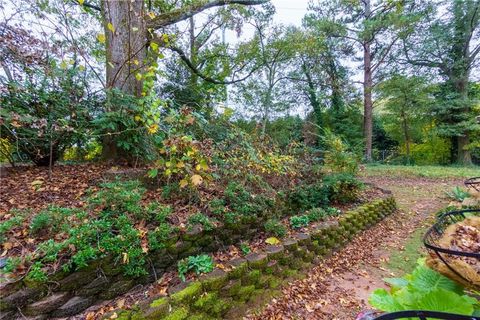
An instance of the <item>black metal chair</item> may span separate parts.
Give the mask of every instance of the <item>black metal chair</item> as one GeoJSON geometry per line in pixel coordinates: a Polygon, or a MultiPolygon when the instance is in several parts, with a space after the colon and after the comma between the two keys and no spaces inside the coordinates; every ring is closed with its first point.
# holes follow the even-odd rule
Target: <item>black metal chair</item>
{"type": "Polygon", "coordinates": [[[474,316],[469,316],[447,313],[434,311],[412,310],[410,311],[402,311],[385,314],[379,316],[373,319],[376,320],[386,320],[409,319],[414,319],[425,320],[429,319],[446,320],[480,320],[480,317],[474,316]]]}

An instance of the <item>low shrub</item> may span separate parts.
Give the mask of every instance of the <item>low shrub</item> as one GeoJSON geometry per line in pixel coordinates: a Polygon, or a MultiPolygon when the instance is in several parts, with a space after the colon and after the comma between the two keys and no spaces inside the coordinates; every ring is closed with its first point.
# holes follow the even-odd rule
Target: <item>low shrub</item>
{"type": "Polygon", "coordinates": [[[100,190],[91,193],[87,201],[89,205],[88,211],[67,208],[51,207],[43,211],[34,218],[31,225],[32,232],[39,232],[46,228],[51,232],[62,231],[67,233],[67,238],[61,241],[50,239],[39,244],[34,256],[23,257],[25,264],[31,266],[27,278],[39,281],[46,278],[47,265],[60,264],[65,271],[76,270],[87,266],[91,261],[109,256],[113,258],[115,263],[121,263],[125,275],[138,276],[147,274],[145,267],[147,253],[151,250],[164,249],[173,229],[166,220],[171,211],[170,207],[155,203],[145,206],[140,202],[144,189],[139,187],[139,183],[130,181],[124,182],[117,182],[102,184],[100,190]],[[152,230],[147,231],[138,227],[139,218],[148,219],[152,230]]]}
{"type": "Polygon", "coordinates": [[[312,183],[314,184],[302,185],[298,186],[291,190],[286,193],[286,201],[288,209],[293,212],[302,212],[306,210],[324,205],[329,204],[328,195],[325,191],[320,183],[312,183]]]}
{"type": "Polygon", "coordinates": [[[243,185],[237,182],[230,182],[227,186],[224,193],[226,202],[228,205],[231,211],[240,215],[248,216],[253,215],[262,215],[270,211],[273,207],[275,203],[274,199],[261,194],[253,194],[248,191],[243,185]]]}
{"type": "Polygon", "coordinates": [[[269,234],[271,234],[278,237],[283,237],[287,234],[287,229],[279,220],[275,219],[268,219],[264,225],[265,231],[269,234]]]}
{"type": "Polygon", "coordinates": [[[178,262],[178,273],[180,278],[184,281],[186,280],[185,276],[189,271],[193,271],[198,275],[202,273],[208,273],[214,270],[214,263],[213,258],[205,254],[202,255],[190,256],[178,262]]]}
{"type": "Polygon", "coordinates": [[[205,215],[201,213],[196,213],[188,218],[188,221],[191,227],[192,225],[198,224],[202,226],[204,230],[209,231],[213,229],[214,225],[210,218],[205,215]]]}
{"type": "Polygon", "coordinates": [[[30,224],[30,230],[32,234],[37,235],[41,233],[46,234],[50,234],[58,232],[61,230],[68,231],[68,225],[67,221],[68,217],[72,216],[80,210],[68,208],[64,208],[56,206],[49,206],[47,209],[43,210],[33,217],[30,224]]]}
{"type": "Polygon", "coordinates": [[[7,233],[12,229],[17,226],[19,226],[24,222],[25,218],[25,213],[19,211],[15,211],[11,214],[13,215],[11,218],[0,223],[0,242],[5,242],[7,233]]]}
{"type": "Polygon", "coordinates": [[[310,220],[308,216],[306,215],[301,215],[297,216],[292,216],[290,219],[290,224],[292,228],[297,229],[308,226],[308,225],[310,222],[310,220]]]}
{"type": "Polygon", "coordinates": [[[328,199],[332,202],[339,203],[349,203],[358,200],[359,192],[363,186],[363,184],[351,174],[334,174],[325,176],[323,180],[323,185],[322,189],[324,193],[328,195],[328,199]]]}

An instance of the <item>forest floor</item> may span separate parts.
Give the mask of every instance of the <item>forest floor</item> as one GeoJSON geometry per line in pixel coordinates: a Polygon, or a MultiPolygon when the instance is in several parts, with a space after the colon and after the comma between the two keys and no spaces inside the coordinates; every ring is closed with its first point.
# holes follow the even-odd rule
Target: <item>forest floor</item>
{"type": "Polygon", "coordinates": [[[272,299],[268,305],[261,310],[251,310],[246,319],[354,319],[362,310],[371,309],[368,304],[368,296],[375,288],[386,287],[383,278],[401,276],[414,268],[417,259],[425,253],[420,239],[433,220],[434,213],[448,205],[449,201],[444,194],[454,187],[463,185],[463,173],[453,172],[450,177],[443,172],[424,177],[422,173],[413,171],[404,176],[391,174],[377,167],[371,168],[367,167],[362,176],[364,181],[392,191],[400,209],[380,223],[356,237],[351,243],[309,271],[303,279],[293,281],[284,287],[280,295],[272,299]]]}

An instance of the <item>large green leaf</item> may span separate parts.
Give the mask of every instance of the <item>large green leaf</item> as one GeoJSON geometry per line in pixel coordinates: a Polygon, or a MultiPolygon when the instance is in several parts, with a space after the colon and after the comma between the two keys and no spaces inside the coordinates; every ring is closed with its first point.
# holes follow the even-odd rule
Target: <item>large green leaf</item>
{"type": "Polygon", "coordinates": [[[395,299],[389,292],[382,288],[383,289],[377,289],[370,295],[369,299],[369,303],[376,309],[388,312],[392,312],[404,310],[401,304],[398,303],[395,299]]]}
{"type": "Polygon", "coordinates": [[[448,291],[444,289],[437,289],[429,292],[419,299],[417,303],[417,308],[423,310],[427,310],[445,312],[466,315],[472,315],[474,310],[474,305],[476,300],[470,297],[466,296],[461,296],[452,291],[448,291]]]}
{"type": "Polygon", "coordinates": [[[392,294],[397,303],[401,305],[406,309],[415,309],[415,305],[422,295],[422,294],[417,291],[412,290],[410,287],[405,287],[401,289],[397,291],[396,291],[392,294]]]}
{"type": "Polygon", "coordinates": [[[427,267],[420,264],[412,273],[412,278],[410,284],[414,289],[420,291],[427,292],[438,289],[443,289],[454,292],[460,294],[464,293],[462,287],[450,279],[427,267]]]}
{"type": "Polygon", "coordinates": [[[392,286],[392,289],[400,289],[408,285],[409,281],[403,278],[383,278],[384,281],[392,286]]]}

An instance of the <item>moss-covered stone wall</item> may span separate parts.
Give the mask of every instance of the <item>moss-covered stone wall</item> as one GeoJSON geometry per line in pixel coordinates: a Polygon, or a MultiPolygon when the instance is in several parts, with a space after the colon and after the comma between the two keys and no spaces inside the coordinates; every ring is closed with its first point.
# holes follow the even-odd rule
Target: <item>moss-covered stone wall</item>
{"type": "MultiPolygon", "coordinates": [[[[227,272],[217,270],[203,277],[197,282],[184,284],[171,290],[169,297],[155,300],[152,304],[139,306],[142,311],[123,315],[135,319],[184,319],[186,314],[192,319],[222,318],[227,313],[235,312],[234,305],[245,303],[255,297],[279,286],[284,279],[293,275],[306,264],[311,263],[315,257],[320,257],[345,243],[358,232],[367,228],[394,210],[395,200],[391,197],[373,202],[341,216],[338,222],[322,224],[310,234],[297,234],[295,238],[285,239],[280,246],[267,247],[266,252],[251,254],[244,259],[232,261],[231,271],[227,272]]],[[[236,243],[243,239],[250,239],[257,233],[264,221],[260,219],[229,226],[223,226],[207,231],[196,226],[187,232],[174,235],[170,238],[166,248],[150,254],[151,268],[146,276],[133,279],[123,275],[120,263],[107,258],[95,262],[86,268],[72,273],[60,272],[50,277],[46,283],[35,283],[24,280],[0,284],[0,319],[16,319],[20,314],[42,318],[65,317],[75,315],[97,302],[114,298],[128,291],[138,284],[152,282],[170,268],[175,267],[178,260],[195,254],[215,251],[221,246],[236,243]]]]}
{"type": "MultiPolygon", "coordinates": [[[[116,319],[129,320],[151,320],[166,319],[170,320],[195,319],[240,319],[248,301],[254,301],[260,296],[268,296],[273,291],[281,286],[286,280],[296,276],[302,268],[306,268],[317,259],[324,257],[345,244],[361,231],[367,229],[388,215],[395,211],[396,206],[393,196],[385,199],[375,201],[342,215],[338,221],[320,224],[308,234],[304,233],[298,233],[292,238],[286,239],[279,245],[267,247],[264,252],[251,253],[244,258],[238,258],[231,261],[225,270],[217,269],[210,273],[202,276],[196,281],[184,283],[170,290],[167,297],[153,298],[137,306],[132,311],[120,310],[114,311],[116,319]]],[[[113,314],[109,314],[106,318],[110,318],[113,314]]]]}

